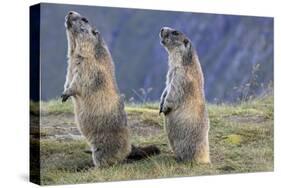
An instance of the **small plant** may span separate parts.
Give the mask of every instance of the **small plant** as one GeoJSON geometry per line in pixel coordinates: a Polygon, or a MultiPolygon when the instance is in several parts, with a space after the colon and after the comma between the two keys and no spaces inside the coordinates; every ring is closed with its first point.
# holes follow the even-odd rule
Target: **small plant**
{"type": "Polygon", "coordinates": [[[259,88],[264,86],[264,84],[259,84],[258,79],[258,73],[260,70],[260,64],[254,64],[252,68],[251,74],[247,82],[246,83],[241,85],[242,86],[234,87],[234,89],[238,94],[237,102],[238,101],[240,101],[241,102],[250,100],[256,97],[256,92],[259,88]]]}
{"type": "MultiPolygon", "coordinates": [[[[150,87],[151,88],[143,89],[145,88],[141,88],[137,91],[133,89],[134,90],[132,90],[134,94],[139,98],[137,99],[143,103],[146,103],[149,99],[149,93],[152,93],[150,92],[154,89],[150,87]]],[[[130,102],[131,100],[132,98],[132,101],[136,100],[132,97],[131,99],[130,97],[130,102]]]]}
{"type": "Polygon", "coordinates": [[[132,97],[129,99],[129,103],[134,103],[135,100],[134,97],[132,97]]]}

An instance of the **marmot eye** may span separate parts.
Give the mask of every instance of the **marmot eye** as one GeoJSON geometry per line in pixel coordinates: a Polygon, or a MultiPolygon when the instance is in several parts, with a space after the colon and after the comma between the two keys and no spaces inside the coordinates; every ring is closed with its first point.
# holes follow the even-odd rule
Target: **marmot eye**
{"type": "Polygon", "coordinates": [[[177,31],[172,31],[172,35],[176,35],[175,36],[179,35],[179,32],[177,31]]]}
{"type": "Polygon", "coordinates": [[[185,46],[186,47],[188,46],[186,45],[190,42],[186,39],[184,39],[183,42],[185,46]]]}
{"type": "Polygon", "coordinates": [[[80,19],[86,23],[88,23],[88,20],[84,17],[80,19]]]}
{"type": "Polygon", "coordinates": [[[92,30],[92,34],[95,35],[97,35],[99,32],[96,30],[92,30]]]}

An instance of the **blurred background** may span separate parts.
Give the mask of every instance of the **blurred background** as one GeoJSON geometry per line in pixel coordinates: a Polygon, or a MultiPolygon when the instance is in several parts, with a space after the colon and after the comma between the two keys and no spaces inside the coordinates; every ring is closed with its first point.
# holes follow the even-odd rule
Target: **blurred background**
{"type": "Polygon", "coordinates": [[[198,53],[205,79],[205,92],[207,100],[212,103],[229,102],[234,102],[261,95],[273,89],[273,18],[192,13],[181,12],[146,10],[69,5],[51,4],[41,4],[41,44],[40,48],[41,68],[41,99],[47,101],[59,97],[63,90],[67,66],[67,43],[64,24],[64,16],[71,10],[76,11],[88,18],[91,24],[95,25],[101,33],[111,52],[115,65],[118,87],[127,102],[147,102],[159,100],[161,93],[165,86],[165,76],[168,68],[166,52],[159,42],[158,34],[161,27],[166,26],[175,28],[185,33],[192,41],[198,53]]]}

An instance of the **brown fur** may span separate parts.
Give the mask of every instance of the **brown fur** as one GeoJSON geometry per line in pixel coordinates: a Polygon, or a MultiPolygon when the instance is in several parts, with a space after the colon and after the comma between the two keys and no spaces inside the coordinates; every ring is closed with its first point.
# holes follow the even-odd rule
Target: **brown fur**
{"type": "Polygon", "coordinates": [[[169,55],[169,70],[167,74],[166,87],[161,97],[160,110],[160,114],[162,111],[165,115],[165,128],[169,139],[170,145],[176,156],[179,161],[195,161],[199,163],[210,163],[209,154],[208,132],[209,128],[209,121],[205,103],[204,88],[204,80],[203,75],[198,57],[189,39],[180,32],[166,27],[161,29],[160,36],[162,44],[166,49],[169,55]]]}
{"type": "MultiPolygon", "coordinates": [[[[70,12],[66,17],[66,23],[68,42],[68,68],[64,91],[61,100],[66,101],[71,95],[74,105],[74,109],[76,122],[80,131],[86,138],[91,147],[93,162],[96,167],[112,165],[121,161],[133,153],[129,137],[129,131],[127,125],[127,119],[122,98],[121,97],[115,80],[114,65],[109,51],[99,32],[90,26],[86,18],[75,12],[70,12]]],[[[154,153],[146,153],[149,155],[154,153]]]]}

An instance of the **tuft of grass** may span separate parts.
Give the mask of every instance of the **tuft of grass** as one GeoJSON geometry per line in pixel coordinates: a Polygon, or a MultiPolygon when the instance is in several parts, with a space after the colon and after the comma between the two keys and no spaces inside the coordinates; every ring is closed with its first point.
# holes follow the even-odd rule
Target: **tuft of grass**
{"type": "Polygon", "coordinates": [[[65,101],[67,102],[62,103],[60,99],[54,99],[46,102],[47,101],[42,101],[40,102],[40,106],[41,112],[51,114],[68,113],[73,113],[73,106],[71,100],[65,101]]]}
{"type": "Polygon", "coordinates": [[[157,125],[162,127],[163,125],[163,116],[160,115],[158,109],[143,107],[133,107],[129,106],[125,108],[126,111],[128,116],[136,116],[146,124],[149,125],[157,125]]]}
{"type": "MultiPolygon", "coordinates": [[[[161,154],[147,159],[130,163],[122,163],[106,168],[93,168],[91,155],[84,152],[89,147],[84,139],[76,140],[60,140],[52,138],[47,134],[40,142],[41,162],[41,183],[45,185],[111,181],[143,179],[190,176],[209,175],[236,173],[242,173],[268,171],[273,171],[273,129],[273,96],[267,96],[262,98],[252,100],[238,104],[222,104],[218,105],[210,104],[208,106],[210,121],[209,141],[210,147],[211,165],[202,165],[186,163],[178,163],[175,158],[169,146],[168,139],[163,126],[163,115],[159,116],[157,103],[137,105],[135,104],[126,105],[126,110],[128,117],[128,121],[137,131],[137,128],[152,134],[140,134],[132,130],[132,143],[141,146],[153,144],[157,145],[161,149],[161,154]],[[139,122],[134,125],[133,122],[139,122]]],[[[73,116],[63,116],[63,113],[72,113],[72,106],[70,102],[62,104],[56,100],[42,103],[41,107],[43,111],[52,114],[43,118],[66,118],[65,122],[73,121],[73,116]]],[[[55,134],[51,130],[49,134],[55,134]]],[[[50,130],[50,121],[48,127],[50,130]]]]}
{"type": "Polygon", "coordinates": [[[225,137],[225,138],[228,143],[235,144],[237,145],[241,143],[242,142],[242,138],[241,135],[233,134],[231,134],[225,137]]]}
{"type": "Polygon", "coordinates": [[[135,108],[150,109],[159,110],[159,103],[157,102],[148,102],[144,103],[127,103],[126,106],[130,108],[137,109],[135,108]]]}

